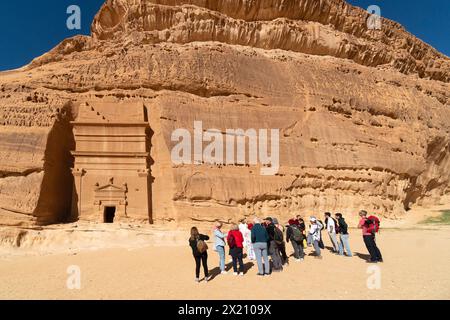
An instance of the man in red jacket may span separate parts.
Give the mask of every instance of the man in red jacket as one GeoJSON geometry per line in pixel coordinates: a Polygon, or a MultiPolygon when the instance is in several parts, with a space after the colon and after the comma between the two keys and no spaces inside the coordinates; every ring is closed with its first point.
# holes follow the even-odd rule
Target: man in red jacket
{"type": "Polygon", "coordinates": [[[358,228],[362,229],[362,233],[364,242],[370,255],[370,259],[366,262],[370,263],[374,263],[383,262],[383,259],[380,251],[376,244],[375,237],[375,233],[379,230],[375,227],[369,227],[366,222],[368,219],[367,215],[367,211],[362,210],[359,212],[360,220],[358,226],[358,228]]]}
{"type": "Polygon", "coordinates": [[[239,261],[239,275],[242,276],[244,275],[243,251],[243,241],[244,241],[242,233],[239,230],[238,225],[233,224],[229,233],[228,234],[227,241],[230,248],[230,254],[232,258],[233,265],[234,275],[238,275],[238,269],[237,265],[239,261]]]}

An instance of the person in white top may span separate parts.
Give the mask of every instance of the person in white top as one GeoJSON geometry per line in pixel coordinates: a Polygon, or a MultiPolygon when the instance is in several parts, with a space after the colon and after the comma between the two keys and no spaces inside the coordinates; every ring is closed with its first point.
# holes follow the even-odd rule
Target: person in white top
{"type": "Polygon", "coordinates": [[[309,230],[309,236],[310,240],[313,244],[316,255],[315,258],[322,259],[321,252],[319,244],[320,239],[320,232],[323,226],[321,224],[315,217],[311,217],[310,220],[311,224],[309,230]]]}
{"type": "Polygon", "coordinates": [[[325,214],[325,222],[327,231],[333,246],[333,249],[334,253],[338,254],[339,252],[339,247],[337,239],[337,224],[335,220],[331,217],[331,213],[327,212],[325,214]]]}
{"type": "Polygon", "coordinates": [[[240,222],[239,227],[239,231],[242,233],[244,240],[243,244],[245,249],[246,249],[247,257],[250,260],[255,260],[256,258],[255,254],[251,240],[251,231],[248,227],[247,221],[244,219],[240,222]]]}

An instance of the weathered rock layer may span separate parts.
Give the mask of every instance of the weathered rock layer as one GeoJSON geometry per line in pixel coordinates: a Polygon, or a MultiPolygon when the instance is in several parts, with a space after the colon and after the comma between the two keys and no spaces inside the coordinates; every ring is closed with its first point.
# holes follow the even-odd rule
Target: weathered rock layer
{"type": "Polygon", "coordinates": [[[74,149],[69,121],[77,117],[76,104],[87,101],[143,101],[149,113],[149,124],[153,131],[151,151],[152,177],[153,221],[190,219],[211,220],[220,217],[226,220],[254,213],[288,215],[331,210],[350,214],[363,207],[383,215],[397,216],[405,213],[411,206],[438,202],[450,194],[450,59],[405,31],[398,23],[383,19],[382,30],[366,30],[367,12],[337,0],[227,0],[217,1],[195,0],[118,0],[106,2],[92,23],[92,36],[67,39],[51,51],[20,70],[0,73],[0,209],[3,215],[35,216],[42,224],[65,220],[71,203],[72,181],[69,171],[73,163],[69,151],[74,149]],[[194,121],[202,121],[205,129],[216,128],[223,132],[229,128],[280,129],[280,170],[276,176],[261,176],[259,167],[234,165],[174,165],[169,156],[172,148],[171,133],[178,128],[192,129],[194,121]]]}

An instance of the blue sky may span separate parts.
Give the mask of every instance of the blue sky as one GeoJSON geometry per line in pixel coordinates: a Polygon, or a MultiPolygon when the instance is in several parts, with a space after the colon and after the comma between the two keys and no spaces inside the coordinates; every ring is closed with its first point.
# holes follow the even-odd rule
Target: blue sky
{"type": "MultiPolygon", "coordinates": [[[[90,26],[94,16],[105,0],[21,0],[11,1],[1,0],[0,5],[0,70],[14,69],[29,63],[32,59],[48,51],[64,39],[79,34],[90,34],[90,26]],[[82,15],[81,19],[82,23],[82,30],[69,30],[66,26],[67,15],[66,11],[68,6],[74,4],[80,6],[82,15]]],[[[381,7],[383,16],[399,22],[405,26],[407,30],[447,55],[450,56],[450,0],[445,0],[348,0],[351,4],[366,8],[373,3],[381,7]]]]}

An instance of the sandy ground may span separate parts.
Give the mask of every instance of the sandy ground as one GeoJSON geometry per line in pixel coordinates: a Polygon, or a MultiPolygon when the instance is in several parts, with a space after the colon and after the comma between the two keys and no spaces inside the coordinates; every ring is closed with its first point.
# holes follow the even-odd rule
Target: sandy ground
{"type": "MultiPolygon", "coordinates": [[[[351,247],[356,255],[352,258],[336,256],[325,250],[323,260],[317,260],[310,257],[299,263],[292,261],[285,271],[262,278],[257,276],[257,267],[247,260],[248,273],[243,277],[236,277],[231,274],[217,276],[210,282],[194,283],[194,262],[187,244],[107,249],[43,255],[10,255],[0,257],[0,299],[7,299],[450,299],[450,238],[449,227],[430,227],[420,229],[384,229],[377,239],[386,262],[377,265],[381,276],[380,288],[368,289],[367,282],[370,277],[368,267],[374,265],[365,263],[366,252],[359,230],[351,230],[351,247]],[[67,269],[72,265],[80,266],[81,275],[81,289],[67,289],[68,276],[67,269]]],[[[217,272],[218,255],[210,249],[209,258],[209,268],[217,272]]],[[[326,247],[330,245],[329,239],[325,238],[326,247]]],[[[288,255],[293,251],[288,244],[288,255]]]]}

